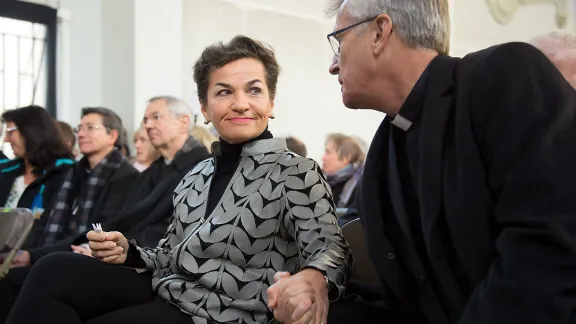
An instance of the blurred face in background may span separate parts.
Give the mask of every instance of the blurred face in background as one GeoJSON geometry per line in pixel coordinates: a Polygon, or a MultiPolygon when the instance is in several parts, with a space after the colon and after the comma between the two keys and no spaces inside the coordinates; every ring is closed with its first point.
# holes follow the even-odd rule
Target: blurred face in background
{"type": "Polygon", "coordinates": [[[110,150],[113,148],[118,137],[118,132],[114,130],[109,131],[102,123],[102,116],[98,114],[92,113],[82,117],[80,125],[76,128],[80,152],[84,155],[88,156],[92,154],[103,152],[106,150],[110,150]]]}
{"type": "Polygon", "coordinates": [[[26,151],[24,138],[22,137],[15,124],[15,123],[8,121],[5,126],[5,137],[4,141],[10,144],[14,155],[18,158],[25,158],[26,151]]]}
{"type": "Polygon", "coordinates": [[[145,129],[141,128],[134,136],[134,143],[136,151],[136,155],[135,160],[140,163],[145,164],[150,164],[154,154],[154,148],[151,143],[147,133],[145,129]]]}
{"type": "Polygon", "coordinates": [[[325,152],[322,158],[322,166],[323,172],[327,175],[333,175],[341,169],[347,166],[351,161],[347,158],[340,158],[336,147],[332,141],[327,141],[325,148],[325,152]]]}
{"type": "Polygon", "coordinates": [[[187,116],[176,116],[168,107],[164,99],[160,99],[149,102],[142,125],[145,129],[152,145],[157,149],[166,148],[182,134],[187,134],[189,121],[187,116]]]}

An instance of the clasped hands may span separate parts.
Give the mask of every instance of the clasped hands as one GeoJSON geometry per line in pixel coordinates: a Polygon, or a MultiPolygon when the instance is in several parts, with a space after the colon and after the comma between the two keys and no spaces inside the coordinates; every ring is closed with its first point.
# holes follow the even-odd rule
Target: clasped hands
{"type": "MultiPolygon", "coordinates": [[[[314,269],[305,269],[292,276],[286,272],[279,272],[274,276],[275,283],[267,289],[269,307],[274,310],[274,317],[283,324],[327,324],[328,305],[328,293],[323,274],[319,271],[314,269]]],[[[102,232],[90,231],[87,235],[92,256],[104,262],[114,264],[125,264],[129,244],[121,232],[102,232]]]]}
{"type": "Polygon", "coordinates": [[[275,318],[283,324],[327,324],[328,306],[329,306],[328,293],[323,274],[319,271],[314,269],[305,269],[292,276],[286,272],[279,272],[274,276],[275,283],[268,290],[268,306],[273,309],[275,318]]]}

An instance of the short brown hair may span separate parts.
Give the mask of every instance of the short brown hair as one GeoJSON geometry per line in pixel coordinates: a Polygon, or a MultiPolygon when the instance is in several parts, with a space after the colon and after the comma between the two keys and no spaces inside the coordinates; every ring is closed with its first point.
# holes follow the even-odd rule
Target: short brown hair
{"type": "Polygon", "coordinates": [[[200,101],[205,104],[207,101],[207,93],[210,81],[210,75],[213,71],[223,67],[227,64],[243,58],[252,58],[258,60],[264,65],[266,76],[266,84],[269,90],[270,100],[275,97],[278,78],[280,71],[280,67],[276,59],[273,49],[268,45],[245,36],[239,35],[226,44],[219,42],[204,49],[200,57],[194,66],[194,80],[197,85],[197,92],[200,101]]]}
{"type": "Polygon", "coordinates": [[[301,141],[294,137],[287,137],[286,140],[287,148],[291,151],[303,157],[307,157],[307,150],[305,144],[301,141]]]}
{"type": "Polygon", "coordinates": [[[339,133],[334,133],[327,136],[326,144],[333,143],[335,147],[337,153],[340,159],[348,158],[351,164],[359,164],[365,162],[365,155],[360,146],[358,142],[353,138],[349,136],[339,133]]]}
{"type": "Polygon", "coordinates": [[[57,121],[57,124],[62,135],[64,141],[66,145],[70,147],[72,151],[76,143],[76,137],[75,133],[73,129],[68,123],[61,121],[57,121]]]}

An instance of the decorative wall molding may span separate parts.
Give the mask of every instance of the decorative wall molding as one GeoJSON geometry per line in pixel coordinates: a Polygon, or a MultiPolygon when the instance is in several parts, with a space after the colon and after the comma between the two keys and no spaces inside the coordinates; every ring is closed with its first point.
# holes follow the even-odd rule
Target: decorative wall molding
{"type": "Polygon", "coordinates": [[[518,9],[523,6],[538,4],[548,4],[556,7],[556,24],[558,28],[563,29],[567,26],[569,12],[568,5],[568,0],[487,0],[487,3],[490,9],[492,15],[497,22],[502,25],[506,25],[510,23],[518,9]]]}

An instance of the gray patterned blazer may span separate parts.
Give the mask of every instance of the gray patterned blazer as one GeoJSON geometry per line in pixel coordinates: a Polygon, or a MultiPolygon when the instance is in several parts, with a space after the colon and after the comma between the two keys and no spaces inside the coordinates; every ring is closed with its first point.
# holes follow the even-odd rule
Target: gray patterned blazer
{"type": "Polygon", "coordinates": [[[306,267],[316,268],[326,273],[331,285],[330,295],[338,298],[347,282],[352,259],[349,248],[342,235],[335,216],[332,194],[318,165],[312,160],[298,156],[287,150],[284,139],[266,139],[244,145],[239,165],[212,214],[205,215],[210,184],[215,167],[213,158],[200,163],[187,174],[176,189],[173,200],[174,214],[167,232],[157,248],[138,248],[148,269],[153,271],[153,288],[162,299],[179,307],[182,311],[191,314],[194,323],[207,323],[211,321],[219,323],[266,323],[274,318],[267,306],[267,289],[273,282],[276,271],[287,271],[293,274],[306,267]]]}

